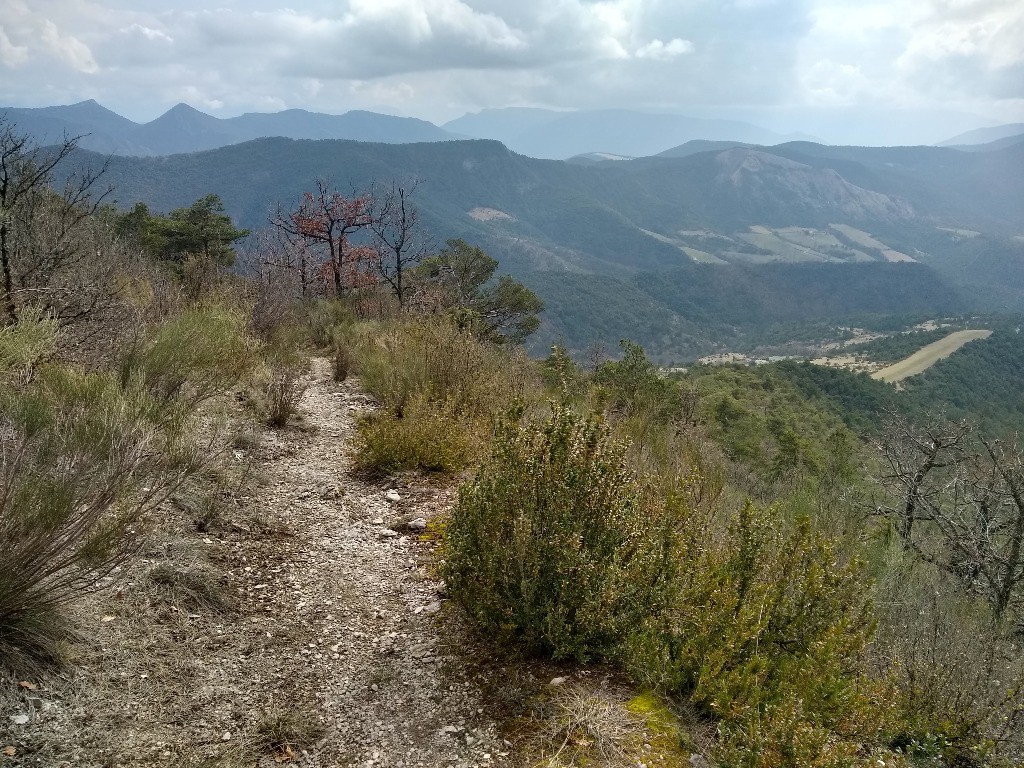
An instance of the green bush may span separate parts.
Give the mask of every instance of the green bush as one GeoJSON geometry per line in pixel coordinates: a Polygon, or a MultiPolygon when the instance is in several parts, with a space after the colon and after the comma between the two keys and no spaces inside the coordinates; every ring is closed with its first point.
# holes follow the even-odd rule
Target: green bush
{"type": "Polygon", "coordinates": [[[806,518],[789,525],[778,511],[758,509],[748,501],[716,541],[710,532],[716,529],[705,516],[687,516],[684,503],[679,518],[684,521],[675,590],[666,611],[649,616],[645,628],[632,636],[627,657],[635,673],[696,706],[698,711],[722,721],[724,765],[853,765],[842,761],[859,753],[856,744],[877,742],[885,719],[883,689],[864,680],[860,658],[874,631],[865,578],[858,562],[843,564],[829,541],[814,531],[806,518]],[[787,750],[802,757],[783,759],[787,750]]]}
{"type": "Polygon", "coordinates": [[[336,333],[333,340],[332,359],[332,374],[334,381],[339,382],[346,381],[353,366],[353,354],[348,340],[341,333],[336,333]]]}
{"type": "Polygon", "coordinates": [[[395,321],[382,325],[356,327],[345,333],[346,341],[351,340],[363,386],[382,402],[381,413],[363,425],[359,461],[365,468],[381,471],[415,467],[451,472],[478,460],[498,415],[512,404],[531,398],[536,386],[530,366],[520,351],[508,350],[478,339],[470,332],[456,328],[440,317],[416,321],[395,321]]]}
{"type": "Polygon", "coordinates": [[[641,346],[624,339],[620,344],[624,353],[622,360],[606,362],[597,369],[594,379],[604,390],[604,396],[611,408],[627,415],[641,417],[644,421],[663,424],[672,422],[681,416],[683,404],[682,395],[678,383],[662,376],[656,367],[648,360],[641,346]]]}
{"type": "Polygon", "coordinates": [[[133,378],[138,376],[143,387],[164,403],[176,401],[192,408],[228,389],[254,370],[258,360],[256,343],[246,335],[247,321],[244,313],[223,304],[213,303],[189,308],[171,318],[151,332],[140,337],[133,348],[126,353],[120,364],[120,376],[125,387],[130,386],[133,378]]]}
{"type": "Polygon", "coordinates": [[[352,326],[355,321],[352,311],[344,302],[337,300],[320,299],[303,303],[301,310],[301,317],[309,339],[313,345],[320,349],[331,349],[338,330],[352,326]]]}
{"type": "Polygon", "coordinates": [[[578,416],[566,407],[558,406],[543,426],[520,426],[510,418],[499,423],[492,453],[473,481],[463,486],[445,533],[447,559],[442,570],[451,592],[484,630],[518,643],[529,653],[582,660],[611,655],[625,633],[661,605],[671,578],[669,556],[673,527],[645,501],[641,485],[626,466],[623,446],[611,440],[605,424],[578,416]]]}
{"type": "Polygon", "coordinates": [[[474,439],[475,427],[459,417],[451,404],[430,404],[421,397],[416,397],[408,404],[401,418],[388,411],[369,416],[360,423],[357,442],[358,468],[376,474],[387,474],[402,470],[419,469],[430,472],[452,473],[467,467],[480,452],[474,439]]]}
{"type": "Polygon", "coordinates": [[[436,403],[448,403],[462,415],[490,419],[523,396],[530,383],[527,364],[521,354],[478,340],[472,333],[457,328],[441,318],[398,321],[375,327],[370,333],[365,328],[356,350],[358,367],[364,387],[381,401],[384,406],[400,416],[412,397],[419,396],[436,403]]]}
{"type": "Polygon", "coordinates": [[[91,588],[98,578],[122,561],[131,552],[139,519],[200,466],[203,458],[189,442],[189,423],[141,387],[123,388],[117,378],[109,374],[79,372],[60,365],[41,369],[31,386],[22,391],[6,391],[0,398],[0,463],[4,492],[0,499],[0,540],[4,545],[4,563],[0,573],[0,638],[12,639],[23,650],[35,641],[21,630],[77,592],[91,588]]]}
{"type": "Polygon", "coordinates": [[[306,389],[305,374],[309,371],[310,363],[308,354],[304,347],[305,335],[300,327],[284,325],[275,330],[262,349],[265,366],[262,375],[264,387],[266,414],[266,423],[273,428],[283,428],[297,411],[299,402],[306,389]]]}

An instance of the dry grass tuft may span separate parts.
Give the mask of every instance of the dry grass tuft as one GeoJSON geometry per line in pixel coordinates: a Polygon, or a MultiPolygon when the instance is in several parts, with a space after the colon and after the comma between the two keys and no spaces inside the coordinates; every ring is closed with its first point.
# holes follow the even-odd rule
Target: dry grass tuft
{"type": "Polygon", "coordinates": [[[568,768],[572,766],[600,765],[609,768],[624,768],[637,765],[637,745],[644,743],[644,728],[642,720],[630,712],[623,697],[611,691],[590,687],[583,684],[572,684],[560,689],[549,702],[546,715],[539,721],[530,741],[530,750],[537,758],[533,764],[540,768],[568,768]]]}
{"type": "Polygon", "coordinates": [[[276,762],[289,762],[297,758],[300,751],[313,745],[324,736],[325,728],[317,722],[311,713],[277,709],[263,717],[256,726],[253,744],[258,752],[272,754],[276,762]]]}
{"type": "Polygon", "coordinates": [[[217,581],[215,574],[205,568],[197,567],[182,568],[168,563],[162,563],[152,568],[149,573],[149,579],[157,587],[160,594],[173,604],[182,604],[191,608],[201,608],[223,613],[231,609],[231,605],[217,581]]]}

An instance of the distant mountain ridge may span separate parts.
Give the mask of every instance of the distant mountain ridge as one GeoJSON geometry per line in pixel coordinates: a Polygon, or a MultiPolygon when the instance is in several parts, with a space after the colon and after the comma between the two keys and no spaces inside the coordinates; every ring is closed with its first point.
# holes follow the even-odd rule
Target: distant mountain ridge
{"type": "Polygon", "coordinates": [[[1011,137],[1024,135],[1024,123],[1014,123],[975,129],[962,133],[938,143],[937,146],[979,145],[986,144],[1011,137]]]}
{"type": "Polygon", "coordinates": [[[498,140],[514,151],[532,157],[547,159],[565,159],[596,152],[634,157],[655,155],[667,149],[691,140],[730,141],[764,145],[776,144],[792,138],[743,121],[691,117],[682,115],[616,109],[563,112],[540,109],[507,108],[485,110],[460,117],[442,125],[445,130],[476,138],[498,140]]]}
{"type": "Polygon", "coordinates": [[[208,150],[265,137],[277,136],[298,139],[340,139],[389,143],[408,143],[453,140],[456,136],[426,121],[362,111],[351,111],[339,116],[296,109],[273,113],[249,113],[226,119],[214,117],[183,103],[176,105],[154,120],[143,124],[133,122],[91,100],[69,105],[38,108],[0,108],[0,114],[16,124],[18,130],[31,135],[40,143],[53,143],[67,136],[82,136],[79,144],[82,148],[102,153],[130,156],[158,156],[208,150]]]}

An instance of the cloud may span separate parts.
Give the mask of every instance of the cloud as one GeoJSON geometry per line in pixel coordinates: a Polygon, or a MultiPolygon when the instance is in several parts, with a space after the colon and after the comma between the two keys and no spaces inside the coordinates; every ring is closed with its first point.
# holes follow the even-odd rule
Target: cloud
{"type": "Polygon", "coordinates": [[[42,22],[41,42],[49,49],[52,54],[68,63],[75,69],[80,72],[91,74],[100,71],[89,47],[76,37],[62,34],[54,23],[47,19],[42,22]]]}
{"type": "Polygon", "coordinates": [[[666,109],[696,113],[851,105],[927,106],[939,103],[1024,120],[1024,3],[1016,0],[521,0],[311,0],[298,4],[272,0],[220,0],[215,4],[191,0],[159,5],[121,0],[0,0],[0,103],[36,105],[93,98],[136,119],[152,118],[180,99],[223,115],[291,107],[337,112],[358,108],[416,115],[439,121],[486,107],[517,106],[666,109]]]}
{"type": "Polygon", "coordinates": [[[166,33],[158,29],[151,28],[138,23],[134,23],[121,31],[131,34],[138,34],[150,41],[159,41],[173,43],[173,37],[166,33]]]}
{"type": "Polygon", "coordinates": [[[679,38],[674,38],[667,43],[659,39],[655,39],[636,50],[635,55],[639,58],[645,58],[663,61],[669,61],[693,50],[693,45],[690,41],[679,38]]]}
{"type": "Polygon", "coordinates": [[[28,59],[28,50],[27,46],[20,46],[13,44],[2,25],[0,28],[0,63],[9,68],[17,68],[24,64],[28,59]]]}

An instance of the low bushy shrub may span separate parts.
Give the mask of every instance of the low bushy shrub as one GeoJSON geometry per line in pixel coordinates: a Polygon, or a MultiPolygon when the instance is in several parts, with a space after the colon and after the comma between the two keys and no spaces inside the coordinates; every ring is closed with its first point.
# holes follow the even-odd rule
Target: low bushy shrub
{"type": "Polygon", "coordinates": [[[58,366],[41,369],[29,389],[0,395],[0,481],[5,491],[0,498],[0,539],[4,547],[4,562],[0,574],[0,638],[54,607],[72,595],[95,584],[97,579],[124,559],[132,548],[139,519],[200,466],[203,457],[190,445],[187,422],[142,388],[123,389],[116,377],[105,373],[85,373],[58,366]]]}
{"type": "Polygon", "coordinates": [[[358,466],[361,470],[377,474],[387,474],[402,470],[418,469],[430,472],[452,473],[467,467],[479,454],[479,445],[474,437],[475,429],[458,415],[451,403],[431,404],[421,397],[415,397],[406,407],[401,418],[388,410],[369,416],[360,423],[357,442],[358,466]]]}
{"type": "Polygon", "coordinates": [[[273,428],[283,428],[297,411],[299,402],[306,389],[305,375],[310,367],[309,357],[304,347],[304,335],[299,327],[293,326],[282,326],[276,330],[263,346],[263,355],[265,366],[263,373],[266,414],[266,423],[273,428]]]}
{"type": "Polygon", "coordinates": [[[345,330],[344,343],[351,343],[363,386],[381,401],[381,412],[362,426],[359,448],[362,467],[384,472],[402,468],[417,468],[452,472],[478,460],[498,415],[512,404],[531,398],[535,387],[532,370],[520,351],[509,350],[478,339],[471,332],[454,327],[442,317],[416,320],[393,321],[371,329],[365,326],[345,330]]]}
{"type": "Polygon", "coordinates": [[[384,407],[400,416],[414,395],[438,403],[448,402],[463,415],[490,419],[523,397],[531,382],[529,369],[521,352],[510,350],[479,340],[470,332],[457,328],[442,318],[421,319],[414,321],[394,321],[378,328],[372,334],[364,333],[356,349],[358,367],[364,387],[381,401],[384,407]]]}
{"type": "Polygon", "coordinates": [[[624,446],[610,439],[606,426],[596,420],[580,417],[565,406],[557,406],[544,425],[520,425],[511,417],[499,423],[492,452],[473,481],[463,486],[445,533],[447,559],[442,570],[451,592],[485,631],[515,641],[529,653],[582,660],[611,654],[628,631],[661,605],[671,581],[669,557],[673,527],[646,502],[641,484],[626,466],[624,446]]]}
{"type": "Polygon", "coordinates": [[[1024,659],[1020,653],[1020,634],[1000,631],[983,599],[962,595],[956,582],[936,569],[910,561],[901,551],[878,589],[887,599],[880,609],[880,628],[872,655],[881,675],[889,675],[897,692],[895,704],[898,716],[890,744],[918,759],[966,768],[1018,764],[1024,757],[1020,741],[1024,724],[1024,659]]]}
{"type": "Polygon", "coordinates": [[[128,387],[133,378],[138,377],[144,387],[163,403],[176,401],[192,408],[232,387],[241,379],[253,371],[258,361],[258,345],[246,334],[248,322],[244,312],[222,303],[210,303],[189,308],[172,317],[149,333],[142,334],[120,362],[120,375],[124,386],[128,387]]]}
{"type": "Polygon", "coordinates": [[[242,318],[221,306],[192,309],[149,332],[141,331],[135,345],[116,371],[92,370],[56,361],[27,360],[38,355],[28,351],[47,349],[38,320],[18,339],[18,329],[6,329],[0,336],[0,375],[0,460],[0,539],[4,549],[0,580],[0,643],[19,646],[10,656],[31,656],[46,639],[25,629],[54,625],[42,618],[75,594],[94,587],[98,579],[132,553],[146,515],[217,454],[198,440],[197,406],[237,381],[252,365],[242,318]]]}
{"type": "Polygon", "coordinates": [[[635,673],[695,705],[698,710],[721,721],[724,764],[751,766],[815,766],[860,764],[861,743],[877,743],[887,718],[882,686],[866,683],[860,660],[874,627],[861,566],[855,562],[843,563],[828,540],[815,532],[806,518],[789,525],[776,509],[760,509],[747,502],[716,541],[706,519],[681,517],[684,522],[673,598],[662,613],[649,616],[644,629],[632,636],[627,656],[635,673]]]}

